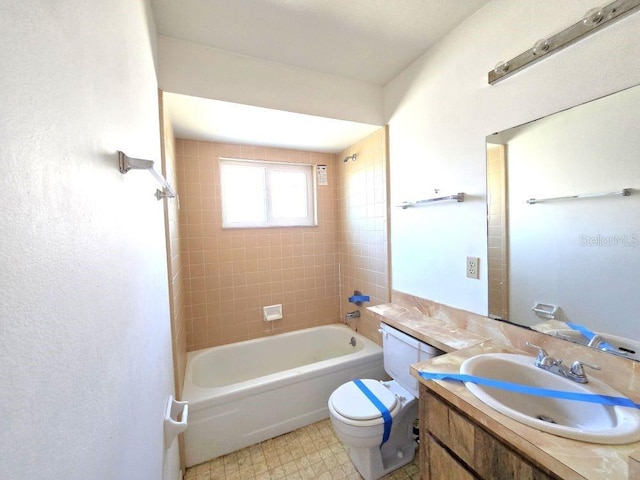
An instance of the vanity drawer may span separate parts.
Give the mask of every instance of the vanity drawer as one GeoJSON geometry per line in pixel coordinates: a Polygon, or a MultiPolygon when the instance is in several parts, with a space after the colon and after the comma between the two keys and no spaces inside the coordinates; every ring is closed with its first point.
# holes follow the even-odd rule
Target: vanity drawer
{"type": "Polygon", "coordinates": [[[472,423],[447,406],[446,404],[433,395],[425,395],[428,430],[431,434],[443,443],[466,464],[472,465],[474,461],[475,429],[472,423]]]}
{"type": "Polygon", "coordinates": [[[555,476],[535,465],[510,446],[485,430],[464,414],[421,384],[420,397],[420,416],[421,450],[421,464],[422,480],[469,480],[473,479],[488,480],[561,480],[560,476],[555,476]]]}
{"type": "Polygon", "coordinates": [[[427,436],[424,448],[428,450],[429,464],[428,476],[423,475],[423,480],[475,480],[478,478],[465,469],[452,455],[429,435],[427,436]]]}

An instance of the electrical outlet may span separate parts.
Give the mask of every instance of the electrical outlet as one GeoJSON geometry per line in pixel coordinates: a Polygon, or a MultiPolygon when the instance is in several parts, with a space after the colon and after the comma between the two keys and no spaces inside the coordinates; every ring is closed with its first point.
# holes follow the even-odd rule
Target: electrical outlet
{"type": "Polygon", "coordinates": [[[466,257],[466,275],[468,278],[479,279],[479,257],[466,257]]]}

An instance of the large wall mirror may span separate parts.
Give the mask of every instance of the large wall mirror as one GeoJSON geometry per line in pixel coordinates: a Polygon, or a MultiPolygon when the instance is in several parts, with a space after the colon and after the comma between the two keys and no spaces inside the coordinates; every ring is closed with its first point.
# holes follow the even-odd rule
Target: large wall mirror
{"type": "Polygon", "coordinates": [[[640,360],[640,85],[487,137],[489,316],[521,325],[635,360],[640,360]]]}

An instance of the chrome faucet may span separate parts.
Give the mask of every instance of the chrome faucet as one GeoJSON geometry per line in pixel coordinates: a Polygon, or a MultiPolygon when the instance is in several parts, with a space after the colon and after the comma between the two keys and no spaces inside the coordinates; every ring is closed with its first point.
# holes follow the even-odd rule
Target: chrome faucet
{"type": "Polygon", "coordinates": [[[347,312],[345,316],[345,320],[347,321],[355,318],[359,318],[361,315],[360,311],[358,310],[351,312],[347,312]]]}
{"type": "Polygon", "coordinates": [[[588,383],[588,379],[584,371],[584,366],[597,370],[601,370],[599,366],[588,364],[577,360],[573,362],[570,368],[564,365],[562,361],[550,356],[544,349],[528,342],[525,342],[527,346],[538,349],[538,353],[534,364],[537,367],[579,383],[588,383]]]}
{"type": "Polygon", "coordinates": [[[589,341],[587,345],[587,346],[597,348],[601,347],[599,346],[604,343],[604,340],[597,334],[595,334],[589,341]]]}

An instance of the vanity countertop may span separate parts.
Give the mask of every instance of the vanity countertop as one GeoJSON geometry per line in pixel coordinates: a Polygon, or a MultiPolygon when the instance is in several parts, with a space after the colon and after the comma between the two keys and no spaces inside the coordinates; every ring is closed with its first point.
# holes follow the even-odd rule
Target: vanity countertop
{"type": "Polygon", "coordinates": [[[367,308],[378,315],[387,324],[412,336],[446,352],[452,352],[488,341],[490,337],[483,336],[472,332],[464,328],[460,328],[453,323],[439,320],[423,314],[416,310],[409,309],[395,304],[383,304],[367,308]]]}
{"type": "Polygon", "coordinates": [[[369,307],[383,322],[449,353],[411,366],[412,373],[419,381],[470,417],[481,426],[535,461],[564,479],[612,479],[629,480],[640,478],[636,476],[640,468],[640,442],[624,445],[601,445],[568,439],[543,432],[506,417],[480,401],[461,382],[425,380],[417,374],[419,370],[443,373],[458,373],[463,360],[484,353],[523,353],[533,355],[532,351],[523,351],[522,345],[527,341],[562,347],[568,354],[575,355],[576,350],[582,354],[581,358],[594,357],[604,370],[588,373],[608,383],[636,402],[640,402],[640,364],[590,350],[580,351],[575,348],[586,348],[564,342],[556,344],[557,339],[516,327],[502,325],[487,318],[487,331],[483,332],[475,326],[472,332],[458,325],[432,318],[413,309],[391,304],[369,307]],[[504,335],[493,335],[490,329],[510,330],[504,335]]]}

